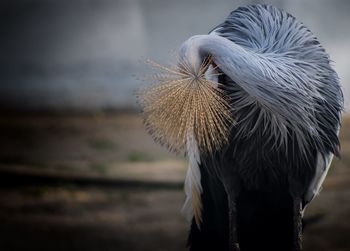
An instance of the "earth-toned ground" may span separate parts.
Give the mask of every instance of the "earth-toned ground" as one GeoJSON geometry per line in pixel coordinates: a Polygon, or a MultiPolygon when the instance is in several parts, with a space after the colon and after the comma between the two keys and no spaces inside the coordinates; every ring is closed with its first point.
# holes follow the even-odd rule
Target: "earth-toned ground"
{"type": "MultiPolygon", "coordinates": [[[[65,250],[89,250],[148,251],[185,250],[188,226],[180,211],[184,198],[182,186],[186,170],[186,161],[180,156],[172,155],[153,143],[151,137],[147,135],[138,116],[134,114],[119,114],[72,115],[4,116],[0,120],[0,250],[48,250],[52,251],[65,250]]],[[[330,251],[343,251],[350,250],[350,118],[345,118],[341,132],[342,150],[342,159],[335,161],[321,193],[308,208],[305,216],[308,223],[304,235],[304,250],[330,251]]]]}

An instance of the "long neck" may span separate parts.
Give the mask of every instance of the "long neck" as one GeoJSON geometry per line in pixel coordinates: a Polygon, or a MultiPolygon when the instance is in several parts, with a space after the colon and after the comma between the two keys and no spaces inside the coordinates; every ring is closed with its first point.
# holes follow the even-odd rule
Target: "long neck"
{"type": "MultiPolygon", "coordinates": [[[[279,95],[279,87],[283,87],[288,75],[276,68],[277,64],[284,65],[283,60],[275,55],[265,55],[246,49],[239,45],[223,37],[219,36],[214,33],[209,35],[197,35],[190,38],[182,44],[179,52],[180,60],[190,62],[195,69],[198,69],[205,58],[210,55],[214,62],[220,69],[224,73],[247,93],[253,103],[253,100],[272,110],[282,106],[290,104],[287,97],[279,95]],[[283,76],[279,77],[281,73],[283,76]]],[[[283,114],[289,116],[290,112],[279,109],[278,112],[283,114]]]]}
{"type": "Polygon", "coordinates": [[[241,82],[248,76],[252,75],[252,72],[255,72],[257,76],[261,77],[261,76],[265,75],[258,63],[260,59],[258,54],[248,51],[235,43],[223,37],[213,34],[208,35],[197,35],[190,38],[182,44],[179,51],[180,59],[189,62],[197,69],[198,69],[205,58],[210,55],[215,63],[227,75],[235,82],[241,82]]]}

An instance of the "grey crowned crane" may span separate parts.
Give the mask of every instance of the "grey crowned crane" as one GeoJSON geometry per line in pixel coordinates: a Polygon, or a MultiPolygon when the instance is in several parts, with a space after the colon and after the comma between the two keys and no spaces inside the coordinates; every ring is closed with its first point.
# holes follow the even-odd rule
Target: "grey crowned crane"
{"type": "Polygon", "coordinates": [[[339,156],[339,142],[338,135],[343,105],[343,97],[337,74],[330,64],[329,56],[310,30],[288,13],[269,5],[252,5],[234,10],[223,23],[214,28],[208,35],[198,35],[190,38],[180,46],[178,64],[174,69],[155,65],[167,74],[156,76],[160,84],[143,93],[141,98],[146,126],[156,140],[174,150],[183,150],[190,161],[185,184],[186,199],[183,210],[192,222],[188,242],[189,250],[223,250],[238,251],[259,250],[300,251],[302,247],[302,216],[305,208],[318,193],[328,171],[333,155],[339,156]]]}

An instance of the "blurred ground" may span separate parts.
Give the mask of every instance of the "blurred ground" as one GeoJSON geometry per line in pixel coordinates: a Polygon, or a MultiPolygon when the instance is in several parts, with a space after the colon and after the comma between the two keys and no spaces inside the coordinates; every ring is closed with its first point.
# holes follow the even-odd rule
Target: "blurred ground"
{"type": "MultiPolygon", "coordinates": [[[[102,114],[73,116],[53,115],[2,117],[0,123],[0,250],[86,250],[118,250],[122,251],[145,250],[185,250],[188,225],[179,213],[185,196],[181,188],[187,165],[184,159],[170,154],[153,143],[151,138],[146,134],[139,117],[134,114],[123,113],[111,115],[102,114]]],[[[350,249],[350,119],[346,118],[341,132],[342,150],[342,159],[334,161],[332,169],[321,193],[307,210],[306,218],[309,223],[306,227],[304,238],[305,250],[326,251],[331,250],[344,251],[350,249]]]]}

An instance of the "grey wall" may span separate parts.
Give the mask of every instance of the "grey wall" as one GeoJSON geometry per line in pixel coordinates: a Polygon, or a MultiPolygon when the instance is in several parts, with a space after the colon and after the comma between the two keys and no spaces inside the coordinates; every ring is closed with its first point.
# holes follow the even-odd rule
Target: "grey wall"
{"type": "MultiPolygon", "coordinates": [[[[142,61],[148,58],[164,63],[169,61],[171,54],[190,35],[207,33],[212,27],[224,20],[230,11],[243,4],[258,3],[263,1],[242,1],[224,0],[220,1],[198,0],[180,0],[174,1],[154,0],[9,0],[0,2],[0,105],[25,109],[49,108],[54,109],[97,109],[109,107],[122,107],[135,105],[133,90],[145,83],[137,80],[147,74],[149,69],[142,61]]],[[[350,1],[344,0],[277,0],[267,1],[287,10],[306,24],[319,38],[329,53],[340,76],[346,93],[346,101],[349,108],[350,84],[349,58],[350,30],[350,1]]]]}

